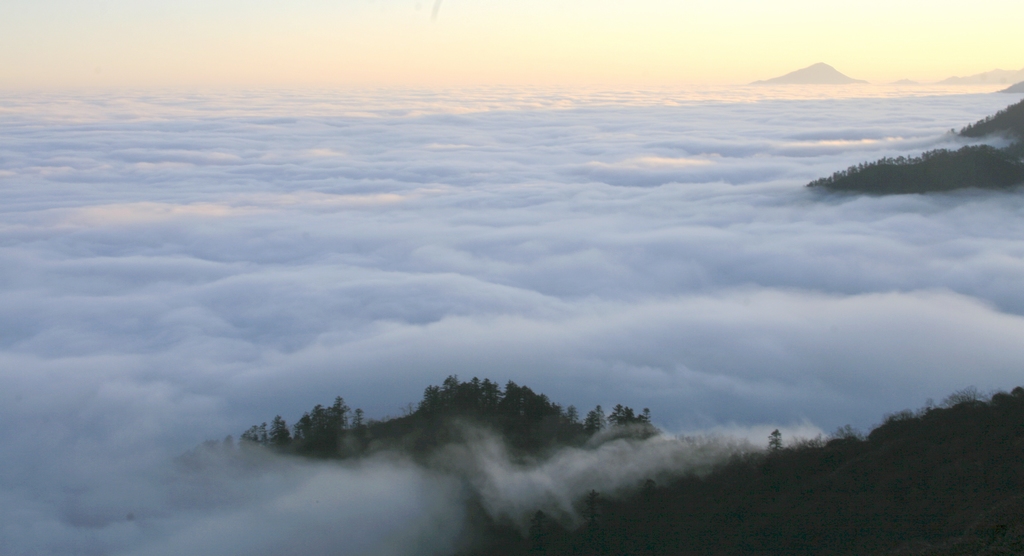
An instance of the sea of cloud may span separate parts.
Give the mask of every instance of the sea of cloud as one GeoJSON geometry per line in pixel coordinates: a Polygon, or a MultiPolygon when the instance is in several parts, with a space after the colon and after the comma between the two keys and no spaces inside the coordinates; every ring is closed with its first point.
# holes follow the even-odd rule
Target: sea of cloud
{"type": "MultiPolygon", "coordinates": [[[[431,91],[0,94],[0,501],[0,554],[282,554],[299,545],[305,554],[444,552],[457,536],[462,487],[447,475],[395,460],[345,467],[271,461],[244,472],[213,457],[209,474],[183,471],[177,456],[207,438],[222,438],[279,414],[290,420],[339,394],[374,418],[396,415],[448,374],[522,382],[564,404],[650,407],[657,425],[670,432],[715,431],[761,441],[777,425],[790,437],[852,424],[866,429],[886,412],[920,405],[968,385],[1009,389],[1024,381],[1024,194],[976,191],[924,196],[865,197],[829,194],[803,187],[808,181],[862,161],[964,144],[949,132],[1018,100],[1019,95],[886,93],[833,99],[819,92],[724,91],[590,92],[489,90],[431,91]]],[[[553,484],[560,460],[515,480],[553,484]]],[[[530,505],[503,499],[495,508],[530,505]]]]}

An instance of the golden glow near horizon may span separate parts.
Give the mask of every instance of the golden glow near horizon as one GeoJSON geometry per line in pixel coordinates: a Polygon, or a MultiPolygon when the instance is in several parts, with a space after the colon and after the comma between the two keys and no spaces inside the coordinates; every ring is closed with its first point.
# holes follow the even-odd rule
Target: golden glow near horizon
{"type": "Polygon", "coordinates": [[[316,84],[326,85],[629,84],[665,85],[742,83],[772,77],[818,62],[827,62],[851,77],[882,83],[907,78],[925,82],[997,69],[1017,70],[1024,66],[1024,1],[982,0],[973,3],[869,0],[839,3],[804,0],[786,0],[770,3],[745,0],[691,1],[645,0],[524,0],[516,2],[444,0],[436,20],[430,19],[434,0],[218,0],[169,2],[113,0],[84,3],[72,0],[5,0],[0,7],[0,88],[26,88],[97,86],[246,86],[316,84]]]}

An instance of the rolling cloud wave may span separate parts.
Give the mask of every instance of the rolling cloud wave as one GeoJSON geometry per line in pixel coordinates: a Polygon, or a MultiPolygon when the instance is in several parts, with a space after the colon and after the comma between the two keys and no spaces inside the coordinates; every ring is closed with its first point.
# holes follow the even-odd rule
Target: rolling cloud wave
{"type": "MultiPolygon", "coordinates": [[[[983,389],[1014,386],[1023,364],[1024,197],[1012,192],[873,198],[822,195],[802,188],[807,181],[860,161],[958,144],[944,132],[992,113],[1007,102],[1001,95],[664,103],[594,97],[547,105],[478,91],[461,112],[423,92],[394,111],[340,97],[257,93],[232,97],[83,97],[52,102],[7,94],[0,102],[0,284],[0,422],[11,423],[0,448],[0,553],[158,554],[197,549],[198,527],[215,528],[241,540],[267,520],[283,524],[267,538],[300,539],[310,497],[325,490],[331,514],[362,523],[349,506],[394,512],[393,528],[369,529],[352,553],[400,553],[420,538],[374,544],[400,530],[416,534],[411,515],[447,516],[458,507],[459,489],[423,470],[395,461],[361,469],[279,463],[280,471],[231,479],[194,500],[170,498],[174,457],[206,438],[220,438],[280,413],[289,419],[339,393],[374,417],[392,414],[448,374],[514,379],[565,403],[647,406],[667,431],[747,430],[769,423],[826,431],[848,422],[867,427],[885,411],[917,405],[972,383],[983,389]]],[[[325,532],[309,553],[338,540],[325,532]]],[[[236,547],[259,545],[258,535],[236,547]]]]}

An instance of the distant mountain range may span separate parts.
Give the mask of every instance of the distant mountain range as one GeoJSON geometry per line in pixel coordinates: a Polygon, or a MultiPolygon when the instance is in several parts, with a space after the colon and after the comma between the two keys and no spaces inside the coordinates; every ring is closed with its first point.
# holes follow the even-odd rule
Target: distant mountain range
{"type": "Polygon", "coordinates": [[[846,84],[867,83],[866,81],[854,79],[845,75],[826,63],[818,63],[808,67],[794,71],[785,75],[771,79],[753,82],[751,85],[786,84],[824,84],[835,85],[846,84]]]}
{"type": "MultiPolygon", "coordinates": [[[[823,63],[818,63],[771,79],[756,81],[749,85],[825,84],[830,85],[866,83],[866,81],[852,78],[840,72],[830,65],[823,63]]],[[[1001,92],[1024,92],[1024,68],[1015,71],[998,69],[963,77],[956,76],[948,78],[933,84],[944,85],[984,85],[1017,84],[1001,92]]],[[[902,79],[890,85],[920,85],[924,83],[907,79],[902,79]]]]}
{"type": "Polygon", "coordinates": [[[1024,81],[1024,68],[1015,71],[998,69],[964,77],[951,77],[941,81],[937,84],[948,85],[975,85],[998,84],[1011,84],[1024,81]]]}

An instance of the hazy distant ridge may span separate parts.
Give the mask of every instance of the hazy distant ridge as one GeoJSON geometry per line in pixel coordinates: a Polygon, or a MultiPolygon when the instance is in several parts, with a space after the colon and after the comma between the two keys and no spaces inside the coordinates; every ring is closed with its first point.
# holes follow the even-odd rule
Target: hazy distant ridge
{"type": "Polygon", "coordinates": [[[840,72],[828,64],[822,63],[818,63],[802,69],[791,72],[782,76],[766,80],[756,81],[750,85],[775,84],[828,84],[833,85],[844,84],[867,83],[866,81],[854,79],[840,72]]]}
{"type": "Polygon", "coordinates": [[[1024,81],[1024,68],[1015,71],[998,69],[963,77],[953,76],[937,83],[941,85],[975,85],[998,84],[1011,84],[1024,81]]]}

